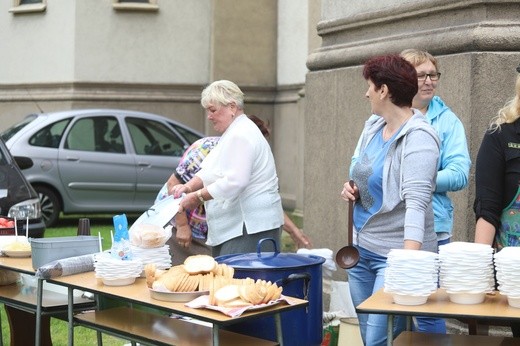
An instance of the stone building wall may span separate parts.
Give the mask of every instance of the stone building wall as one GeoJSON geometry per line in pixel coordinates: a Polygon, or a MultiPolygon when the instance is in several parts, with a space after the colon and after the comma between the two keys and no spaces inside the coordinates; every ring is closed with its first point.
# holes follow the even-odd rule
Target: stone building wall
{"type": "MultiPolygon", "coordinates": [[[[365,97],[367,85],[361,75],[363,61],[375,55],[399,52],[406,48],[426,49],[439,59],[442,76],[437,92],[464,122],[473,164],[486,126],[499,108],[513,96],[516,68],[520,62],[520,1],[470,1],[448,0],[410,1],[344,1],[322,0],[322,19],[317,26],[323,44],[308,57],[309,72],[306,79],[304,200],[305,228],[317,242],[317,246],[336,250],[346,243],[347,221],[347,205],[339,196],[342,186],[348,176],[348,165],[364,123],[370,112],[369,104],[365,97]]],[[[472,166],[469,187],[462,191],[451,194],[455,202],[455,223],[453,240],[473,241],[474,215],[472,209],[474,194],[474,170],[472,166]]]]}

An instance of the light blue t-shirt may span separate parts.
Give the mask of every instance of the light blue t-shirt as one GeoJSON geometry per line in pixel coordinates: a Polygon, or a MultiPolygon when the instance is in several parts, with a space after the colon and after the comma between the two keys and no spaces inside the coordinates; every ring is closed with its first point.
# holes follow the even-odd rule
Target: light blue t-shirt
{"type": "Polygon", "coordinates": [[[356,230],[361,231],[363,227],[372,215],[378,212],[382,205],[382,173],[386,155],[389,147],[397,135],[398,131],[387,141],[383,140],[383,127],[371,140],[353,168],[353,178],[358,186],[360,193],[359,203],[356,203],[354,209],[354,217],[353,219],[356,230]]]}

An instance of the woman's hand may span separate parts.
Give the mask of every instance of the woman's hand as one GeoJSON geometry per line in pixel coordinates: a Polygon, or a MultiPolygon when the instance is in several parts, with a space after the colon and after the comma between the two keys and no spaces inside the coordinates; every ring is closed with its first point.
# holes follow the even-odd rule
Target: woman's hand
{"type": "Polygon", "coordinates": [[[303,248],[311,249],[312,245],[310,239],[305,235],[301,229],[297,228],[292,231],[294,232],[289,233],[292,239],[296,245],[298,249],[303,248]]]}
{"type": "Polygon", "coordinates": [[[301,229],[297,227],[295,223],[291,220],[289,216],[284,212],[284,219],[283,230],[287,232],[296,245],[298,249],[301,248],[313,248],[309,238],[305,235],[301,229]]]}
{"type": "Polygon", "coordinates": [[[176,240],[179,245],[183,247],[188,248],[192,240],[192,235],[191,228],[188,222],[188,218],[186,212],[180,212],[175,215],[176,233],[176,240]]]}
{"type": "Polygon", "coordinates": [[[171,176],[167,183],[169,196],[173,194],[174,198],[178,198],[185,194],[189,194],[196,191],[198,189],[203,187],[202,180],[195,176],[189,181],[184,184],[177,180],[174,175],[171,176]],[[176,181],[179,183],[174,184],[172,183],[176,181]]]}
{"type": "Polygon", "coordinates": [[[182,182],[178,180],[175,174],[172,174],[166,183],[167,187],[168,194],[170,195],[174,194],[172,192],[174,187],[177,185],[182,185],[182,182]]]}
{"type": "Polygon", "coordinates": [[[176,240],[180,246],[187,248],[190,246],[192,239],[192,234],[190,226],[187,223],[186,225],[178,226],[176,228],[176,240]]]}
{"type": "Polygon", "coordinates": [[[353,181],[348,181],[344,183],[343,189],[341,193],[341,197],[346,201],[356,201],[359,196],[359,192],[357,187],[353,181]]]}
{"type": "Polygon", "coordinates": [[[194,209],[200,205],[202,203],[201,202],[194,191],[185,195],[180,202],[178,213],[182,213],[186,211],[188,209],[194,209]]]}
{"type": "Polygon", "coordinates": [[[192,192],[190,188],[184,184],[178,184],[173,186],[172,186],[168,191],[169,194],[174,196],[174,198],[178,198],[182,196],[182,194],[186,194],[192,192]]]}

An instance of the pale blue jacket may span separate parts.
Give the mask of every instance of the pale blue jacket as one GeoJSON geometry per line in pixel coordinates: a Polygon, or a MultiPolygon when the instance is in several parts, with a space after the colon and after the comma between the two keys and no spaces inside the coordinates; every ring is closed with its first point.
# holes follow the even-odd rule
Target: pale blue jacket
{"type": "Polygon", "coordinates": [[[451,237],[453,226],[453,205],[451,200],[446,193],[452,191],[459,191],[467,186],[470,167],[471,164],[464,127],[461,121],[449,107],[444,103],[440,97],[436,96],[430,102],[426,116],[428,121],[436,131],[440,141],[440,152],[438,170],[436,184],[436,188],[433,197],[434,219],[435,230],[440,240],[451,237]]]}

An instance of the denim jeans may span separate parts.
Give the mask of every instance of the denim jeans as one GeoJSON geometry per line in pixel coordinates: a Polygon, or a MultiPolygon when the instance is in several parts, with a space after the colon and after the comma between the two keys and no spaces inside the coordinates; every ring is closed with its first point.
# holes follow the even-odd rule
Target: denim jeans
{"type": "MultiPolygon", "coordinates": [[[[357,246],[360,253],[360,260],[356,266],[347,270],[349,286],[354,306],[357,306],[380,289],[384,287],[384,275],[387,264],[386,262],[387,258],[376,254],[357,246]]],[[[381,314],[358,314],[359,325],[363,341],[366,346],[382,346],[386,345],[387,335],[387,315],[381,314]]],[[[402,316],[394,316],[394,323],[393,338],[406,328],[406,318],[402,316]]]]}

